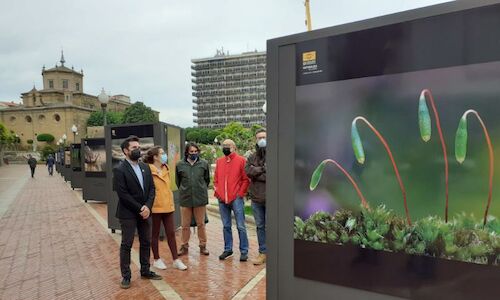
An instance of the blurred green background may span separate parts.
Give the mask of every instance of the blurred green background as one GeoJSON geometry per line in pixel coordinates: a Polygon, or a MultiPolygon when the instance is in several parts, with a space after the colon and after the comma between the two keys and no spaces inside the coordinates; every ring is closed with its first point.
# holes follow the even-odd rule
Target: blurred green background
{"type": "Polygon", "coordinates": [[[403,198],[388,156],[379,140],[361,121],[357,123],[365,151],[366,159],[364,166],[357,163],[352,150],[350,134],[352,120],[357,116],[364,116],[382,133],[391,148],[407,191],[407,198],[410,214],[413,220],[432,215],[444,217],[445,197],[444,162],[434,115],[428,103],[432,122],[432,138],[426,144],[420,137],[418,123],[418,100],[422,89],[430,89],[435,99],[446,143],[449,162],[449,216],[464,212],[473,213],[478,220],[482,219],[486,205],[488,193],[488,151],[483,132],[477,120],[470,114],[468,118],[468,141],[467,158],[462,165],[455,160],[454,149],[455,135],[460,117],[468,108],[477,110],[485,122],[491,137],[496,157],[493,196],[489,214],[498,217],[500,213],[500,62],[488,63],[348,80],[301,86],[296,89],[295,160],[295,214],[304,218],[318,210],[333,211],[340,207],[359,208],[359,197],[343,174],[331,164],[326,169],[316,191],[309,191],[309,183],[312,172],[323,159],[329,158],[337,160],[354,178],[371,206],[382,204],[404,216],[403,198]]]}

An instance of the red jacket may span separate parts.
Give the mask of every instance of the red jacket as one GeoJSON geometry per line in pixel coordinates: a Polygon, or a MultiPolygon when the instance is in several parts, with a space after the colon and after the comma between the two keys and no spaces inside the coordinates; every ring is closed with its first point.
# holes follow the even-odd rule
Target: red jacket
{"type": "Polygon", "coordinates": [[[215,197],[224,203],[228,204],[235,200],[238,197],[243,197],[246,195],[250,181],[245,172],[245,165],[246,161],[244,157],[238,155],[238,154],[234,152],[229,155],[217,159],[214,177],[214,181],[215,197]]]}

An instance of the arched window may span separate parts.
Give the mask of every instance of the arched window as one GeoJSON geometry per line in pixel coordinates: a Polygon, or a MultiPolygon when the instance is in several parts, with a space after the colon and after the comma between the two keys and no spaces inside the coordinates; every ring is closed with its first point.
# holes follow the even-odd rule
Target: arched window
{"type": "Polygon", "coordinates": [[[30,122],[31,124],[32,120],[31,116],[26,116],[25,119],[29,124],[30,122]]]}
{"type": "Polygon", "coordinates": [[[54,114],[54,116],[53,117],[56,122],[58,122],[62,119],[61,118],[59,114],[54,114]]]}

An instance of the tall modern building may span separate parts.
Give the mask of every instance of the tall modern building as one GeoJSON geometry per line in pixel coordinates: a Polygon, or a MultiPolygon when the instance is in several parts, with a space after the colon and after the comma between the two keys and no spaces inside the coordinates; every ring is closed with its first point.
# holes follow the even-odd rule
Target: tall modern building
{"type": "Polygon", "coordinates": [[[214,57],[192,60],[192,67],[193,97],[194,121],[200,128],[223,128],[229,123],[234,121],[242,123],[246,128],[255,124],[264,125],[265,121],[265,115],[262,108],[266,100],[266,52],[248,52],[237,55],[226,54],[222,51],[218,51],[214,57]]]}

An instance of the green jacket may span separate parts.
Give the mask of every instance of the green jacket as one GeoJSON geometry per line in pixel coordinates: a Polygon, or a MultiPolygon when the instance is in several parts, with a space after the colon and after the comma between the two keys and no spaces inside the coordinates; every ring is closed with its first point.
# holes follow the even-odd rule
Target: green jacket
{"type": "Polygon", "coordinates": [[[208,186],[210,182],[210,172],[208,162],[202,159],[199,159],[192,165],[185,159],[178,162],[176,166],[176,183],[179,190],[180,200],[180,207],[196,207],[203,206],[208,204],[208,186]]]}

